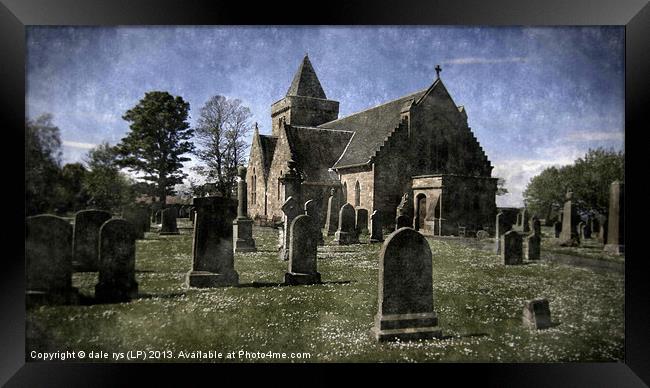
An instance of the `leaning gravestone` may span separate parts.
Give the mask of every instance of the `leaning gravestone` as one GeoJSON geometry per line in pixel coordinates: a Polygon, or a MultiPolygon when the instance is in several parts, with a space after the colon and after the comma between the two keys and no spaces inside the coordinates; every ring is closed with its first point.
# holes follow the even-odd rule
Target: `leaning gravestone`
{"type": "Polygon", "coordinates": [[[289,256],[289,270],[285,275],[285,284],[295,285],[312,284],[317,284],[321,282],[321,276],[317,269],[317,252],[318,238],[314,231],[319,228],[314,219],[307,215],[300,215],[293,220],[290,227],[289,256]]]}
{"type": "Polygon", "coordinates": [[[581,243],[577,229],[579,218],[575,207],[572,200],[573,193],[569,190],[566,195],[566,199],[563,211],[563,218],[560,239],[560,246],[577,246],[581,243]]]}
{"type": "Polygon", "coordinates": [[[355,228],[358,235],[363,234],[367,234],[368,232],[368,210],[363,208],[357,208],[356,211],[356,215],[355,228]]]}
{"type": "Polygon", "coordinates": [[[527,301],[523,309],[523,324],[528,327],[534,329],[544,329],[550,327],[551,323],[549,303],[547,299],[533,299],[535,300],[527,301]]]}
{"type": "Polygon", "coordinates": [[[197,197],[192,200],[196,211],[193,235],[192,255],[193,255],[192,269],[186,276],[186,286],[199,288],[218,287],[237,285],[240,279],[234,268],[233,233],[232,223],[236,215],[236,202],[230,199],[215,196],[211,197],[197,197]]]}
{"type": "Polygon", "coordinates": [[[402,228],[389,235],[382,247],[379,259],[378,313],[375,317],[375,323],[372,331],[376,340],[383,341],[423,339],[439,338],[443,335],[438,326],[438,322],[433,303],[432,264],[432,255],[427,241],[421,234],[410,228],[402,228]]]}
{"type": "Polygon", "coordinates": [[[99,230],[103,223],[111,218],[111,213],[100,210],[84,210],[76,213],[73,234],[73,266],[76,271],[86,272],[87,271],[97,271],[99,260],[98,256],[99,230]]]}
{"type": "Polygon", "coordinates": [[[135,231],[133,225],[124,219],[112,219],[105,222],[100,229],[99,256],[100,260],[99,267],[99,281],[95,288],[95,300],[101,303],[114,303],[127,302],[138,296],[138,285],[135,279],[135,231]]]}
{"type": "Polygon", "coordinates": [[[384,242],[383,236],[381,218],[379,210],[374,210],[370,218],[371,218],[370,242],[373,243],[384,242]]]}
{"type": "Polygon", "coordinates": [[[161,228],[159,234],[162,235],[175,235],[180,234],[177,225],[177,213],[176,208],[170,207],[172,208],[166,208],[161,211],[161,228]]]}
{"type": "Polygon", "coordinates": [[[26,218],[25,253],[26,257],[26,302],[28,306],[42,303],[63,304],[72,304],[77,302],[78,296],[78,290],[72,287],[72,225],[62,218],[51,215],[38,215],[26,218]]]}
{"type": "Polygon", "coordinates": [[[351,204],[347,203],[342,206],[339,212],[339,225],[335,235],[334,243],[341,245],[345,245],[359,243],[358,237],[355,230],[355,212],[354,208],[351,204]]]}
{"type": "Polygon", "coordinates": [[[329,195],[328,202],[326,220],[324,229],[328,236],[334,235],[337,229],[338,223],[339,203],[338,199],[336,195],[336,191],[333,187],[330,192],[330,197],[329,195]]]}
{"type": "Polygon", "coordinates": [[[615,181],[610,186],[610,195],[608,219],[608,224],[607,241],[604,250],[609,253],[617,255],[620,255],[624,254],[624,235],[624,215],[625,209],[624,205],[625,199],[625,186],[624,182],[615,181]]]}
{"type": "Polygon", "coordinates": [[[502,235],[501,240],[501,256],[503,260],[505,265],[514,265],[522,263],[522,236],[516,231],[512,230],[502,235]]]}
{"type": "Polygon", "coordinates": [[[294,219],[300,215],[304,214],[304,211],[295,197],[289,196],[281,208],[284,214],[283,219],[283,225],[280,236],[279,258],[282,260],[289,260],[289,248],[290,230],[290,226],[294,219]]]}
{"type": "Polygon", "coordinates": [[[304,206],[305,214],[311,217],[314,221],[313,225],[314,227],[314,232],[317,238],[317,244],[322,246],[324,243],[324,239],[322,231],[320,226],[321,224],[321,203],[318,201],[313,199],[306,202],[304,206]]]}

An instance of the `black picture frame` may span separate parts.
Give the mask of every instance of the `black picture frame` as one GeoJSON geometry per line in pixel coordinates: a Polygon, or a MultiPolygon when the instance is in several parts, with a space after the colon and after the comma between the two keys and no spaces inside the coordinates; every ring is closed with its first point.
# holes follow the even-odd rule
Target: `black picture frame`
{"type": "MultiPolygon", "coordinates": [[[[628,176],[637,174],[631,167],[648,165],[642,158],[643,136],[647,126],[642,117],[650,105],[650,6],[646,0],[584,0],[567,2],[562,0],[500,0],[487,2],[476,0],[455,1],[347,2],[338,1],[312,2],[291,6],[276,1],[258,5],[249,2],[148,0],[0,0],[0,90],[3,124],[5,135],[4,172],[16,171],[17,158],[23,157],[25,102],[25,25],[63,25],[270,24],[475,25],[624,25],[626,29],[625,100],[626,168],[628,176]],[[298,11],[294,16],[287,12],[288,8],[298,11]]],[[[24,247],[19,242],[24,230],[24,188],[17,173],[5,190],[6,237],[0,285],[1,313],[0,383],[10,386],[112,386],[130,384],[134,375],[144,374],[150,383],[160,381],[168,384],[179,378],[186,384],[198,383],[197,378],[205,377],[210,384],[241,383],[253,378],[276,374],[268,383],[288,384],[330,381],[337,384],[345,378],[329,371],[340,367],[363,377],[366,382],[391,376],[399,378],[416,375],[438,385],[441,378],[452,376],[453,386],[472,381],[485,386],[540,386],[629,387],[650,384],[650,290],[642,248],[635,245],[644,231],[627,226],[625,290],[625,363],[519,364],[428,364],[419,366],[403,365],[316,365],[281,365],[107,364],[25,363],[24,247]],[[291,380],[297,370],[313,376],[307,380],[291,380]]],[[[634,204],[644,205],[636,198],[648,198],[642,177],[632,181],[627,176],[627,209],[635,209],[634,204]]]]}

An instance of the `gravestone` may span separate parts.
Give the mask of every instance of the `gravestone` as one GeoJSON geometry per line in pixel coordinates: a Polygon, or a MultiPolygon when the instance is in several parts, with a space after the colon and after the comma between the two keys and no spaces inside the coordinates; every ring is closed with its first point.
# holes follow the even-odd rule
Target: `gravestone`
{"type": "Polygon", "coordinates": [[[421,234],[410,228],[401,228],[388,236],[382,247],[379,259],[378,313],[375,317],[375,322],[372,332],[377,341],[386,341],[440,338],[442,333],[438,326],[438,322],[433,303],[432,260],[432,254],[427,241],[421,234]]]}
{"type": "Polygon", "coordinates": [[[588,222],[583,226],[582,231],[582,237],[585,239],[591,239],[592,231],[591,226],[591,222],[588,222]]]}
{"type": "Polygon", "coordinates": [[[72,225],[62,218],[51,215],[38,215],[26,218],[25,250],[26,292],[26,302],[27,306],[39,304],[75,304],[78,300],[78,290],[72,287],[72,225]]]}
{"type": "Polygon", "coordinates": [[[514,265],[523,263],[522,252],[523,248],[522,239],[521,235],[515,230],[511,230],[511,231],[504,233],[501,238],[501,257],[505,265],[514,265]]]}
{"type": "Polygon", "coordinates": [[[138,285],[135,279],[135,233],[134,226],[126,220],[114,218],[107,221],[103,224],[100,230],[99,255],[99,281],[95,288],[95,300],[102,303],[114,303],[127,302],[138,296],[138,285]]]}
{"type": "Polygon", "coordinates": [[[180,234],[177,225],[177,210],[173,207],[172,207],[161,210],[161,228],[159,234],[162,235],[176,235],[180,234]]]}
{"type": "Polygon", "coordinates": [[[237,285],[239,281],[239,277],[234,267],[233,232],[232,223],[236,216],[236,202],[227,198],[213,196],[211,197],[199,197],[193,198],[193,203],[196,213],[193,233],[192,254],[193,258],[192,269],[188,273],[186,279],[186,287],[204,288],[230,286],[237,285]]]}
{"type": "Polygon", "coordinates": [[[156,211],[155,216],[155,224],[161,224],[162,220],[162,209],[160,209],[156,211]]]}
{"type": "Polygon", "coordinates": [[[307,215],[298,215],[292,222],[290,227],[289,254],[289,270],[285,275],[285,284],[296,285],[313,284],[317,284],[321,282],[321,276],[317,269],[317,252],[318,238],[314,230],[319,229],[314,219],[307,215]]]}
{"type": "Polygon", "coordinates": [[[75,213],[75,221],[73,231],[73,268],[77,271],[85,272],[88,271],[97,271],[99,262],[98,254],[99,234],[99,230],[103,223],[111,218],[111,213],[100,210],[83,210],[75,213]]]}
{"type": "Polygon", "coordinates": [[[290,225],[296,217],[304,214],[304,210],[300,205],[297,199],[291,196],[286,200],[281,209],[284,213],[283,220],[283,226],[281,234],[279,257],[282,260],[288,260],[289,258],[290,225]]]}
{"type": "Polygon", "coordinates": [[[189,211],[189,218],[191,222],[194,222],[196,213],[196,209],[195,211],[194,207],[191,207],[189,211]]]}
{"type": "Polygon", "coordinates": [[[555,238],[559,238],[561,233],[562,227],[562,223],[558,220],[559,221],[555,221],[553,225],[554,228],[555,238]]]}
{"type": "Polygon", "coordinates": [[[607,244],[608,225],[608,221],[606,217],[601,223],[600,233],[598,238],[601,243],[605,245],[607,244]]]}
{"type": "Polygon", "coordinates": [[[517,220],[520,216],[519,212],[516,214],[500,211],[496,216],[495,225],[495,254],[500,256],[501,250],[501,236],[505,233],[513,229],[513,227],[516,227],[516,220],[513,225],[513,219],[516,215],[517,220]]]}
{"type": "Polygon", "coordinates": [[[359,243],[358,237],[355,230],[355,212],[354,208],[351,204],[347,203],[342,206],[339,212],[339,225],[335,235],[334,243],[341,245],[345,245],[359,243]]]}
{"type": "Polygon", "coordinates": [[[181,206],[178,211],[178,218],[185,218],[187,217],[186,208],[183,206],[181,206]]]}
{"type": "Polygon", "coordinates": [[[535,299],[530,301],[527,301],[523,309],[523,324],[528,327],[534,329],[543,329],[551,327],[551,321],[549,303],[547,299],[535,299]]]}
{"type": "Polygon", "coordinates": [[[411,227],[411,218],[406,215],[398,215],[396,218],[396,226],[395,230],[396,230],[403,227],[411,227]]]}
{"type": "Polygon", "coordinates": [[[530,228],[532,232],[529,236],[526,236],[526,245],[524,253],[527,260],[540,260],[541,236],[541,221],[536,217],[532,217],[530,224],[530,228]]]}
{"type": "Polygon", "coordinates": [[[624,235],[624,216],[625,208],[624,204],[625,200],[625,186],[624,182],[615,181],[610,186],[610,196],[608,218],[608,224],[607,241],[604,250],[609,253],[617,255],[624,255],[624,235]]]}
{"type": "Polygon", "coordinates": [[[246,172],[246,168],[241,166],[238,169],[238,174],[239,178],[238,183],[238,213],[237,217],[233,223],[233,235],[235,252],[255,252],[256,250],[255,241],[252,236],[253,221],[247,216],[247,195],[246,172]]]}
{"type": "Polygon", "coordinates": [[[317,244],[322,246],[324,243],[324,239],[322,231],[320,226],[322,222],[321,219],[321,202],[317,200],[312,200],[306,201],[304,206],[305,214],[311,217],[314,221],[313,225],[315,229],[314,232],[317,238],[317,244]]]}
{"type": "Polygon", "coordinates": [[[538,217],[534,216],[533,216],[530,221],[530,231],[534,234],[541,236],[541,222],[538,217]]]}
{"type": "Polygon", "coordinates": [[[122,213],[122,217],[133,225],[135,233],[136,239],[144,239],[145,233],[149,230],[150,224],[149,213],[147,209],[142,207],[136,206],[129,206],[124,208],[122,213]]]}
{"type": "Polygon", "coordinates": [[[357,235],[364,234],[368,234],[368,210],[364,208],[356,208],[356,215],[355,228],[357,235]]]}
{"type": "Polygon", "coordinates": [[[580,240],[577,228],[579,217],[577,213],[577,210],[574,205],[572,199],[572,191],[567,191],[563,212],[563,218],[560,239],[560,246],[577,246],[580,244],[580,240]]]}
{"type": "Polygon", "coordinates": [[[324,229],[328,236],[334,235],[337,229],[338,223],[338,215],[340,208],[338,199],[336,193],[336,189],[332,188],[330,191],[330,195],[328,199],[327,214],[326,216],[325,227],[324,229]]]}
{"type": "Polygon", "coordinates": [[[370,218],[371,219],[370,242],[373,243],[384,242],[383,235],[382,226],[380,213],[378,210],[374,210],[370,218]]]}
{"type": "Polygon", "coordinates": [[[600,232],[600,222],[598,218],[597,217],[593,217],[591,220],[591,233],[594,234],[599,234],[600,232]]]}
{"type": "Polygon", "coordinates": [[[585,223],[586,222],[582,221],[580,223],[579,221],[577,228],[578,234],[580,237],[581,242],[583,239],[584,241],[583,227],[584,229],[585,223]]]}

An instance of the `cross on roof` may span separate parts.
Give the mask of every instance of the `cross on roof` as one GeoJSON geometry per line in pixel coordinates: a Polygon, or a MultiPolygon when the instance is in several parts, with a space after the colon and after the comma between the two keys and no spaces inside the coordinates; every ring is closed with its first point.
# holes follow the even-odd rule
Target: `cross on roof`
{"type": "Polygon", "coordinates": [[[437,78],[440,78],[440,73],[442,69],[441,68],[439,64],[437,65],[436,65],[435,69],[437,76],[437,78]]]}

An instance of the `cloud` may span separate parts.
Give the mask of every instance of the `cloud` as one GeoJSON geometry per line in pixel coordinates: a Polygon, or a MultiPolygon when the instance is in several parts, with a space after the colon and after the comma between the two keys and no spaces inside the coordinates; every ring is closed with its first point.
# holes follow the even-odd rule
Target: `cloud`
{"type": "Polygon", "coordinates": [[[63,139],[62,144],[63,146],[80,149],[88,149],[88,150],[96,147],[98,145],[96,144],[79,142],[64,140],[63,139]]]}
{"type": "Polygon", "coordinates": [[[529,60],[527,57],[520,57],[498,58],[492,58],[470,57],[461,57],[463,58],[458,58],[442,61],[442,64],[456,64],[460,65],[469,64],[484,64],[503,63],[526,62],[529,60]]]}
{"type": "Polygon", "coordinates": [[[568,141],[582,142],[605,141],[624,141],[624,132],[615,131],[573,131],[568,134],[564,139],[568,141]]]}

